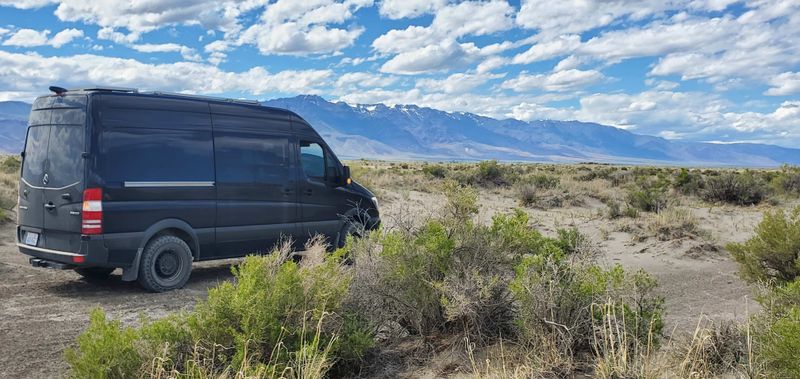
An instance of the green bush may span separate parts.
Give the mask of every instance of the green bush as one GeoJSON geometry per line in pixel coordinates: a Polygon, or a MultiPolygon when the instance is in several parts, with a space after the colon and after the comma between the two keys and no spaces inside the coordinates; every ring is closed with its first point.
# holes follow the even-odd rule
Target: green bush
{"type": "Polygon", "coordinates": [[[694,170],[690,171],[685,168],[681,168],[679,172],[675,177],[673,183],[673,188],[682,193],[687,195],[699,193],[704,184],[702,175],[694,170]]]}
{"type": "Polygon", "coordinates": [[[630,189],[626,197],[626,202],[629,207],[638,210],[648,212],[657,212],[667,207],[667,194],[666,183],[662,181],[641,180],[638,185],[630,189]]]}
{"type": "Polygon", "coordinates": [[[137,377],[143,365],[143,360],[136,345],[138,334],[136,330],[122,326],[118,320],[109,320],[101,309],[94,309],[90,315],[90,321],[88,329],[77,338],[77,348],[69,348],[65,350],[65,359],[71,368],[70,377],[79,378],[128,378],[137,377]]]}
{"type": "Polygon", "coordinates": [[[555,188],[560,184],[560,180],[558,177],[547,175],[535,175],[524,179],[525,183],[532,185],[540,189],[551,189],[555,188]]]}
{"type": "Polygon", "coordinates": [[[757,299],[763,308],[763,312],[752,317],[750,321],[750,328],[754,335],[755,358],[759,360],[766,370],[767,377],[784,378],[791,378],[800,377],[800,363],[797,359],[797,353],[800,349],[800,279],[795,281],[774,287],[757,299]]]}
{"type": "Polygon", "coordinates": [[[512,167],[508,165],[502,165],[493,159],[489,161],[483,161],[478,164],[471,178],[468,179],[468,184],[478,185],[487,187],[500,186],[508,186],[516,180],[516,176],[512,167]]]}
{"type": "Polygon", "coordinates": [[[432,177],[442,179],[446,177],[448,172],[447,168],[442,165],[434,164],[436,165],[425,165],[422,169],[423,173],[432,177]]]}
{"type": "Polygon", "coordinates": [[[0,170],[5,173],[20,173],[21,161],[18,156],[6,156],[2,161],[0,165],[0,170]]]}
{"type": "Polygon", "coordinates": [[[627,273],[618,265],[606,270],[594,264],[576,264],[558,249],[551,254],[525,257],[516,268],[515,278],[509,286],[518,306],[516,325],[523,342],[534,345],[550,340],[556,346],[559,355],[574,356],[590,352],[595,341],[595,326],[602,323],[606,314],[615,312],[622,321],[627,334],[634,340],[643,343],[655,343],[663,331],[663,299],[653,294],[656,283],[654,279],[642,271],[632,274],[627,273]],[[603,308],[611,303],[613,310],[603,308]]]}
{"type": "Polygon", "coordinates": [[[787,194],[800,195],[800,167],[794,166],[784,165],[779,174],[771,181],[776,184],[777,189],[787,194]]]}
{"type": "Polygon", "coordinates": [[[702,196],[704,200],[712,202],[722,202],[740,205],[751,205],[758,204],[766,198],[768,189],[765,181],[759,176],[754,175],[752,172],[748,171],[743,173],[733,172],[727,172],[717,176],[708,177],[705,182],[702,196]]]}
{"type": "Polygon", "coordinates": [[[108,321],[101,311],[94,312],[89,327],[78,339],[78,346],[65,352],[73,376],[102,378],[133,377],[144,371],[157,376],[168,372],[170,376],[217,376],[230,372],[251,373],[266,377],[288,376],[294,377],[310,370],[322,374],[335,363],[347,364],[349,360],[358,360],[370,345],[370,337],[364,326],[343,311],[342,305],[349,288],[351,276],[340,268],[338,254],[313,263],[295,264],[289,258],[288,249],[284,248],[267,257],[250,256],[233,269],[235,282],[225,282],[209,291],[208,299],[199,303],[192,312],[178,314],[155,321],[143,320],[139,328],[124,328],[116,321],[108,321]]]}
{"type": "Polygon", "coordinates": [[[740,273],[746,279],[752,281],[766,281],[775,284],[783,284],[795,280],[800,273],[800,206],[788,215],[779,210],[765,212],[763,219],[755,231],[756,235],[744,243],[733,243],[726,246],[740,266],[740,273]]]}

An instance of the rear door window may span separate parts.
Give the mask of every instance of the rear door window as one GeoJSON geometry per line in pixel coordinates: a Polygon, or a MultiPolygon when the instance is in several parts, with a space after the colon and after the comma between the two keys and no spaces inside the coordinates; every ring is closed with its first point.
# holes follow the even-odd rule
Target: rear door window
{"type": "Polygon", "coordinates": [[[50,127],[50,133],[48,153],[48,175],[49,179],[47,187],[58,188],[69,186],[81,181],[83,178],[83,164],[84,140],[85,130],[83,126],[73,125],[54,125],[50,127]]]}
{"type": "Polygon", "coordinates": [[[31,126],[28,131],[25,148],[25,155],[22,170],[22,178],[30,185],[37,186],[41,186],[44,173],[44,166],[47,156],[47,147],[50,130],[50,126],[31,126]]]}

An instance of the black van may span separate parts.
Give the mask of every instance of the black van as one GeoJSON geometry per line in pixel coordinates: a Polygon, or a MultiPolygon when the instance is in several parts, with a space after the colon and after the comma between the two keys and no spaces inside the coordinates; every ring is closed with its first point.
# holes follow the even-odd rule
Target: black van
{"type": "Polygon", "coordinates": [[[142,93],[134,89],[96,88],[73,90],[51,87],[54,94],[37,98],[31,110],[20,179],[17,239],[20,252],[31,256],[33,266],[73,270],[91,279],[106,277],[116,268],[123,268],[123,281],[137,280],[149,291],[165,291],[182,287],[188,279],[193,261],[227,258],[267,252],[284,236],[291,236],[299,247],[313,235],[323,234],[333,246],[341,246],[349,233],[376,228],[380,222],[377,200],[370,191],[350,179],[350,172],[309,124],[292,111],[262,106],[255,102],[156,92],[142,93]]]}

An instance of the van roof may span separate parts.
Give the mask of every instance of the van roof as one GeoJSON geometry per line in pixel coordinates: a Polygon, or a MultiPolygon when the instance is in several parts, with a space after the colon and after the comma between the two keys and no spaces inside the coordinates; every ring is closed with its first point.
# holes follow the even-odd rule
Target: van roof
{"type": "Polygon", "coordinates": [[[200,95],[178,93],[158,91],[149,91],[141,92],[135,88],[97,86],[74,89],[64,91],[68,94],[115,93],[132,96],[175,98],[190,100],[219,103],[245,105],[261,107],[272,111],[276,111],[296,117],[301,121],[308,123],[303,118],[294,112],[287,109],[274,107],[265,106],[256,100],[239,99],[200,95]]]}

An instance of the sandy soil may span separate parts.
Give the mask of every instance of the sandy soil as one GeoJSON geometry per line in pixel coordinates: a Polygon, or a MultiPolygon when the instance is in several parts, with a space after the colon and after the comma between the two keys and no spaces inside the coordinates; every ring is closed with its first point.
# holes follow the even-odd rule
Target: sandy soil
{"type": "MultiPolygon", "coordinates": [[[[156,317],[192,305],[207,294],[207,289],[220,281],[230,279],[230,264],[236,260],[197,264],[185,289],[162,294],[146,293],[134,283],[122,283],[118,272],[104,283],[94,284],[83,281],[75,272],[49,270],[30,267],[25,256],[17,252],[14,242],[14,223],[0,225],[0,378],[19,378],[58,377],[68,368],[61,358],[64,348],[71,345],[87,323],[89,310],[101,306],[111,315],[133,325],[141,314],[156,317]]],[[[741,241],[749,237],[761,217],[761,209],[728,207],[689,207],[708,234],[704,238],[672,241],[659,241],[653,238],[639,239],[625,228],[624,221],[610,221],[600,216],[603,204],[588,198],[583,206],[544,210],[527,209],[535,225],[546,234],[554,234],[557,227],[576,227],[596,240],[602,249],[601,262],[609,264],[619,263],[628,268],[643,268],[653,274],[661,284],[659,290],[666,300],[668,330],[691,331],[702,314],[717,319],[745,319],[749,313],[757,312],[757,306],[751,299],[752,290],[736,276],[736,266],[720,247],[731,241],[741,241]]],[[[383,200],[384,219],[387,226],[396,225],[400,219],[431,217],[443,201],[440,195],[412,191],[386,192],[383,200]]],[[[488,222],[494,213],[511,211],[518,205],[508,194],[483,192],[480,197],[479,221],[488,222]]]]}

